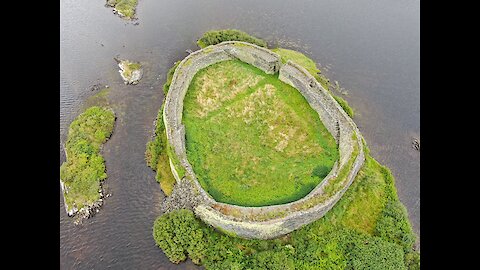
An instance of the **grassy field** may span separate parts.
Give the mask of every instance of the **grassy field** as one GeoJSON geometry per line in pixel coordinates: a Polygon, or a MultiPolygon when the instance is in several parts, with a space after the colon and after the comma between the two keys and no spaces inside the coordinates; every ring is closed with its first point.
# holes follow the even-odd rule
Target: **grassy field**
{"type": "Polygon", "coordinates": [[[67,160],[62,165],[60,169],[60,176],[63,181],[68,192],[63,194],[70,210],[74,207],[80,209],[85,206],[89,206],[99,199],[100,182],[106,178],[105,166],[103,157],[99,154],[101,145],[109,138],[113,130],[115,119],[114,112],[107,108],[95,106],[89,108],[81,114],[70,124],[67,141],[65,146],[67,155],[67,160]]]}
{"type": "Polygon", "coordinates": [[[277,75],[269,75],[254,67],[237,60],[231,60],[218,63],[199,71],[193,79],[185,97],[183,121],[186,127],[186,140],[187,156],[203,188],[209,192],[217,201],[244,206],[257,206],[278,204],[290,202],[305,196],[328,174],[338,156],[338,150],[333,137],[329,134],[316,113],[296,89],[278,80],[277,75]]]}

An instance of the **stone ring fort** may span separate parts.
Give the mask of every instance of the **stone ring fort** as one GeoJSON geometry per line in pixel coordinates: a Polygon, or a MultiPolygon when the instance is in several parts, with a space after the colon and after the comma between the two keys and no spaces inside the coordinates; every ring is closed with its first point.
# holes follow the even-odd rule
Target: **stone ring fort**
{"type": "Polygon", "coordinates": [[[180,62],[176,69],[164,104],[163,117],[168,144],[170,148],[170,166],[178,186],[182,183],[188,183],[195,198],[193,208],[195,214],[205,222],[228,234],[245,238],[270,239],[284,235],[320,218],[328,212],[342,196],[354,180],[365,159],[363,139],[357,127],[353,121],[331,95],[320,84],[315,78],[302,67],[291,61],[282,64],[280,56],[270,50],[250,43],[235,41],[228,41],[193,52],[180,62]],[[318,114],[320,119],[338,144],[339,156],[332,169],[324,179],[309,193],[301,199],[285,204],[256,207],[247,207],[218,202],[202,188],[187,158],[185,142],[185,127],[182,123],[183,101],[193,77],[200,70],[215,63],[235,59],[239,60],[254,66],[269,74],[279,73],[278,79],[296,88],[303,96],[309,104],[318,114]]]}

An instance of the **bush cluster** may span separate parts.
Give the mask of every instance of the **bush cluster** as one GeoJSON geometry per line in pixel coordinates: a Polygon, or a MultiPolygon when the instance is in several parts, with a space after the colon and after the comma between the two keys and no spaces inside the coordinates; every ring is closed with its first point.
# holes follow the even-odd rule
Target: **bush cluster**
{"type": "Polygon", "coordinates": [[[226,41],[241,41],[251,43],[257,45],[261,47],[268,47],[265,41],[258,38],[252,36],[242,31],[234,29],[227,29],[225,30],[214,30],[206,32],[203,35],[197,42],[198,46],[202,48],[206,47],[210,45],[214,45],[226,41]]]}
{"type": "Polygon", "coordinates": [[[314,235],[307,229],[302,229],[292,234],[290,239],[260,240],[247,240],[226,235],[215,230],[198,220],[190,210],[181,209],[173,211],[158,218],[154,223],[153,234],[156,242],[172,263],[179,263],[189,258],[196,264],[202,264],[207,269],[328,269],[419,269],[419,257],[418,253],[407,254],[412,259],[406,260],[402,247],[394,243],[386,241],[379,237],[373,236],[342,227],[333,226],[325,231],[320,235],[314,235]]]}

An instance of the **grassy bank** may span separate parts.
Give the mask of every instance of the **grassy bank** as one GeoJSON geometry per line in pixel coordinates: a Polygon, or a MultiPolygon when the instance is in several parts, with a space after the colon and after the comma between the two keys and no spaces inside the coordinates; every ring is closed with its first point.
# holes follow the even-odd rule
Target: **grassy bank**
{"type": "Polygon", "coordinates": [[[65,185],[66,191],[64,194],[69,212],[73,207],[80,209],[86,206],[90,206],[100,199],[100,195],[101,181],[107,177],[104,160],[100,153],[101,145],[107,141],[113,130],[115,120],[115,116],[112,110],[104,107],[93,106],[89,108],[81,114],[70,124],[67,141],[65,145],[67,160],[61,165],[60,172],[60,176],[65,185]]]}
{"type": "MultiPolygon", "coordinates": [[[[160,184],[161,189],[167,196],[171,195],[176,181],[170,168],[169,159],[167,151],[168,146],[163,119],[163,104],[157,115],[155,128],[155,132],[153,140],[148,142],[146,146],[145,158],[148,165],[150,167],[156,172],[156,179],[160,184]]],[[[169,70],[165,84],[163,85],[164,95],[166,96],[173,77],[174,72],[179,63],[180,62],[176,62],[173,67],[169,70]]]]}
{"type": "Polygon", "coordinates": [[[187,156],[202,187],[218,201],[233,204],[247,206],[259,206],[285,203],[297,200],[310,192],[329,172],[338,158],[338,151],[334,139],[324,126],[317,114],[308,104],[298,90],[278,80],[277,75],[269,75],[254,67],[238,60],[219,62],[199,71],[193,79],[185,97],[183,122],[186,129],[186,142],[187,156]]]}
{"type": "Polygon", "coordinates": [[[282,63],[286,63],[289,59],[305,68],[309,73],[317,79],[317,80],[325,89],[330,91],[330,93],[334,98],[350,117],[354,117],[354,113],[353,109],[349,106],[348,102],[341,97],[333,94],[331,90],[331,86],[330,80],[321,73],[316,64],[313,60],[301,53],[296,51],[287,49],[280,48],[276,48],[271,50],[280,55],[282,63]]]}

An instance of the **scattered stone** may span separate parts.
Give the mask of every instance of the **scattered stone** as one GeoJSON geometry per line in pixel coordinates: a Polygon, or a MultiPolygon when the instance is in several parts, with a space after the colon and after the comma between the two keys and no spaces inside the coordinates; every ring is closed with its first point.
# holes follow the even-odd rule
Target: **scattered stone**
{"type": "Polygon", "coordinates": [[[176,183],[173,191],[171,195],[165,198],[165,200],[162,205],[162,210],[166,213],[179,209],[188,209],[192,210],[201,202],[201,197],[196,195],[190,182],[184,178],[179,182],[176,183]]]}
{"type": "Polygon", "coordinates": [[[99,83],[94,85],[89,89],[92,91],[97,91],[101,89],[102,89],[102,85],[99,83]]]}

